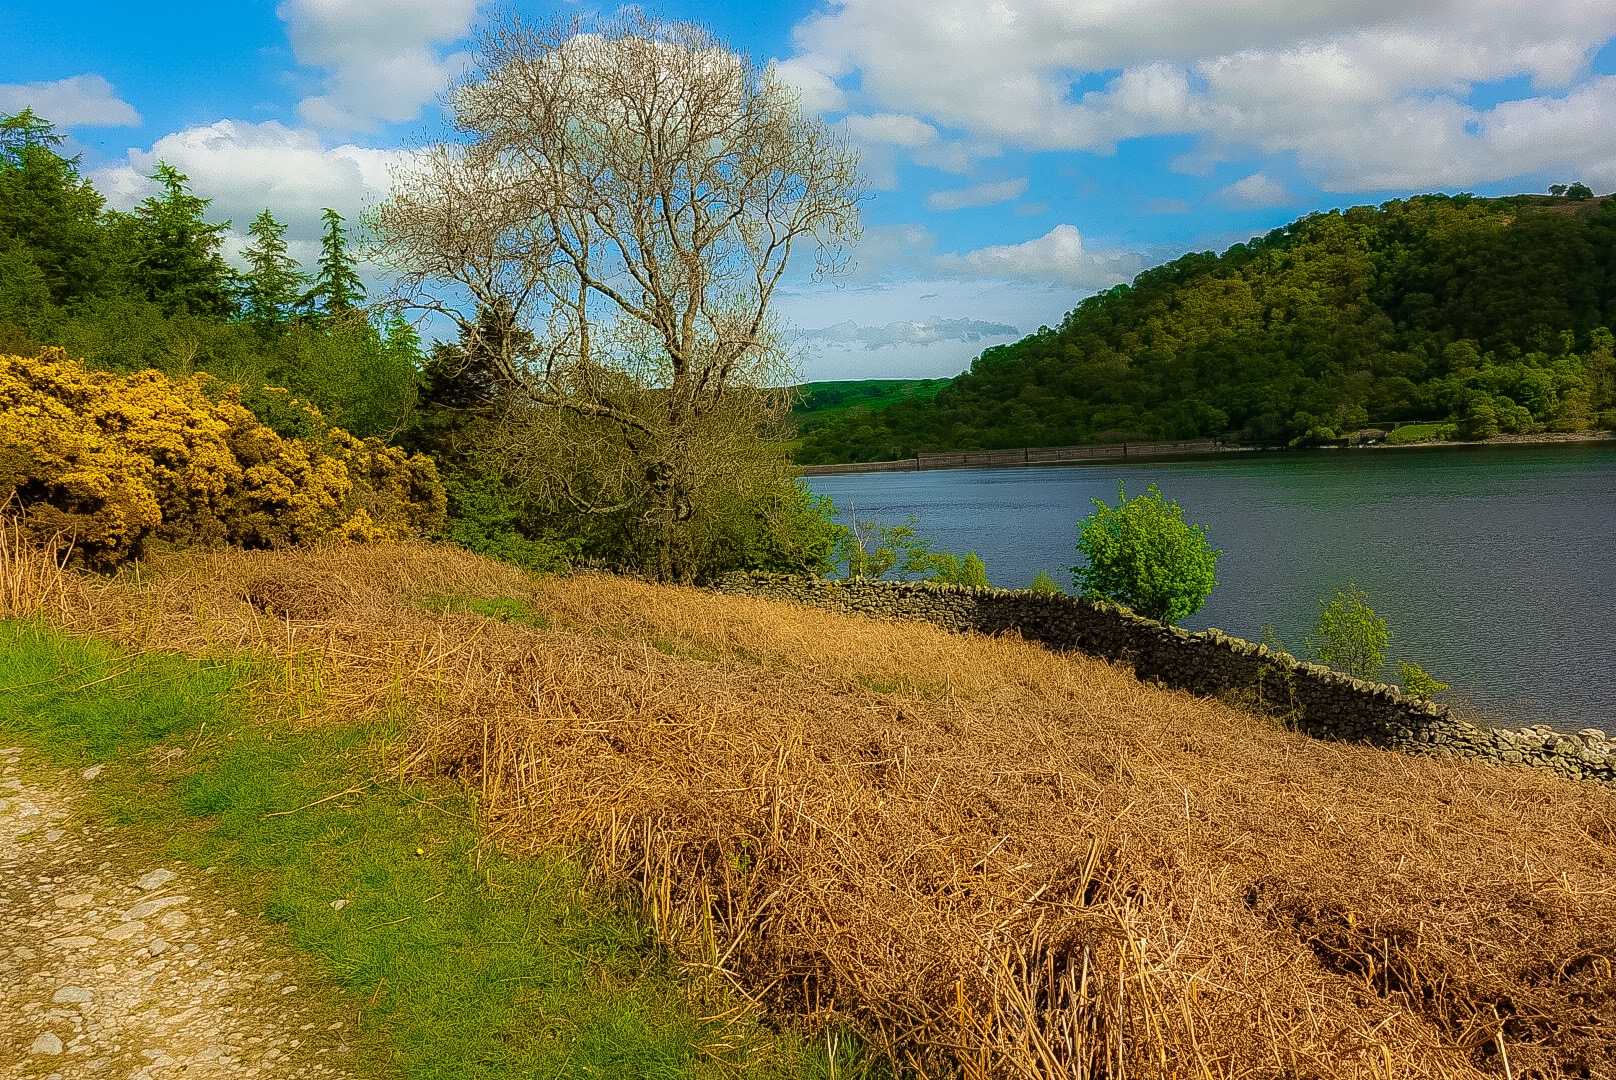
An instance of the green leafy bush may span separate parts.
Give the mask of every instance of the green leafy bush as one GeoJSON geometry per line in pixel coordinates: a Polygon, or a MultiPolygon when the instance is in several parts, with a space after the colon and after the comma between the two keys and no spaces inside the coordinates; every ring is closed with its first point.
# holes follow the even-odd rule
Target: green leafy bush
{"type": "Polygon", "coordinates": [[[904,525],[894,525],[876,520],[860,519],[856,512],[850,513],[848,525],[839,525],[831,557],[832,567],[845,567],[845,576],[878,579],[891,572],[900,580],[930,580],[945,583],[986,587],[988,583],[983,560],[973,551],[962,558],[952,552],[932,550],[932,540],[917,533],[913,516],[904,525]]]}
{"type": "Polygon", "coordinates": [[[1119,482],[1117,507],[1095,498],[1096,511],[1079,524],[1077,548],[1086,563],[1070,568],[1075,587],[1084,595],[1121,604],[1146,617],[1173,624],[1199,610],[1216,584],[1215,565],[1222,552],[1207,544],[1204,526],[1184,523],[1181,507],[1174,501],[1166,501],[1154,483],[1145,494],[1129,499],[1119,482]]]}
{"type": "Polygon", "coordinates": [[[1401,686],[1406,693],[1422,699],[1429,699],[1433,694],[1450,689],[1449,684],[1441,682],[1430,675],[1418,664],[1407,662],[1399,662],[1401,686]]]}
{"type": "Polygon", "coordinates": [[[1038,594],[1055,595],[1064,594],[1063,590],[1053,576],[1048,570],[1040,569],[1035,575],[1029,587],[1030,591],[1038,594]]]}
{"type": "Polygon", "coordinates": [[[1330,600],[1321,602],[1323,608],[1314,633],[1309,639],[1310,650],[1316,659],[1358,678],[1373,678],[1379,674],[1386,662],[1386,648],[1393,635],[1385,620],[1376,615],[1368,602],[1367,594],[1357,584],[1350,584],[1344,589],[1337,589],[1330,600]]]}

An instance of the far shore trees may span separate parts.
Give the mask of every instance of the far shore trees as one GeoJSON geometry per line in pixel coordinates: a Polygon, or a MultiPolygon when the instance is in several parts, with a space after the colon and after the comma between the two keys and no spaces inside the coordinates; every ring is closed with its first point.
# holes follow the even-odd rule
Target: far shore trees
{"type": "Polygon", "coordinates": [[[399,301],[448,318],[459,329],[462,362],[495,379],[499,391],[490,425],[495,458],[528,491],[577,513],[614,516],[640,537],[645,571],[681,581],[697,574],[700,518],[763,502],[786,478],[784,463],[762,436],[785,409],[790,366],[771,317],[770,304],[796,249],[812,246],[821,270],[834,268],[857,231],[861,187],[855,154],[819,120],[804,116],[792,90],[700,27],[627,15],[608,20],[559,22],[537,28],[512,19],[484,33],[473,69],[448,95],[454,133],[407,159],[373,221],[383,259],[399,274],[399,301]]]}

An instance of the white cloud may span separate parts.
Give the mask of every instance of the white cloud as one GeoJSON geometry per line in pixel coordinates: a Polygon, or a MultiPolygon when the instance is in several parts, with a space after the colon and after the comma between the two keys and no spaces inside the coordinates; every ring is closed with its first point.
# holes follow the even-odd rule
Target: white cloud
{"type": "Polygon", "coordinates": [[[862,143],[879,143],[915,149],[929,145],[937,141],[939,137],[937,129],[913,116],[893,113],[884,113],[871,115],[853,115],[845,118],[844,123],[852,137],[862,143]]]}
{"type": "Polygon", "coordinates": [[[84,126],[138,126],[142,119],[133,106],[118,97],[112,84],[100,74],[83,74],[51,82],[36,82],[24,84],[0,84],[0,114],[12,114],[31,107],[35,114],[61,128],[84,126]]]}
{"type": "Polygon", "coordinates": [[[1020,337],[1019,329],[1011,324],[967,318],[934,318],[929,320],[889,322],[881,325],[860,324],[850,319],[833,325],[804,332],[803,337],[823,342],[846,345],[860,345],[869,350],[905,346],[925,346],[948,342],[977,343],[987,341],[996,343],[1020,337]]]}
{"type": "Polygon", "coordinates": [[[298,110],[307,122],[321,129],[368,130],[378,121],[406,121],[416,118],[422,105],[444,90],[464,57],[444,54],[442,47],[465,37],[480,6],[480,0],[283,0],[276,12],[285,23],[296,59],[301,65],[325,71],[323,92],[301,100],[298,110]]]}
{"type": "MultiPolygon", "coordinates": [[[[275,121],[256,124],[224,120],[165,135],[148,150],[130,149],[125,163],[95,171],[91,179],[114,206],[129,208],[156,189],[148,177],[158,161],[166,161],[190,178],[192,192],[214,201],[209,213],[212,220],[230,219],[238,239],[256,215],[267,205],[288,228],[288,237],[305,245],[292,253],[305,258],[320,231],[320,210],[328,206],[343,214],[352,228],[363,208],[384,196],[390,181],[389,166],[403,151],[378,150],[347,144],[327,148],[315,132],[290,128],[275,121]]],[[[239,240],[226,246],[233,253],[239,246],[239,240]]]]}
{"type": "Polygon", "coordinates": [[[905,150],[915,163],[953,173],[968,173],[976,160],[997,154],[999,149],[980,141],[945,139],[935,127],[913,116],[899,113],[851,114],[842,121],[851,138],[861,151],[861,166],[875,187],[888,190],[897,188],[897,149],[905,150]]]}
{"type": "Polygon", "coordinates": [[[928,208],[937,211],[948,211],[993,205],[1013,200],[1025,193],[1028,183],[1026,177],[1001,182],[980,184],[964,189],[934,192],[927,196],[926,203],[928,208]]]}
{"type": "Polygon", "coordinates": [[[936,259],[937,268],[964,277],[979,277],[1052,283],[1081,288],[1098,289],[1129,278],[1141,268],[1140,258],[1134,253],[1118,251],[1085,251],[1079,228],[1070,224],[1059,224],[1043,236],[1019,244],[990,246],[960,254],[943,254],[936,259]]]}
{"type": "Polygon", "coordinates": [[[808,113],[825,113],[840,112],[846,106],[846,95],[836,83],[834,75],[818,69],[799,58],[774,62],[773,69],[776,77],[799,93],[802,108],[808,113]]]}
{"type": "Polygon", "coordinates": [[[1217,195],[1226,203],[1232,206],[1247,208],[1283,206],[1293,201],[1293,197],[1283,182],[1275,179],[1261,172],[1256,172],[1226,186],[1217,195]]]}
{"type": "Polygon", "coordinates": [[[1616,4],[1603,0],[1385,0],[1100,0],[1078,4],[1066,0],[840,0],[797,26],[797,63],[842,81],[859,106],[872,113],[906,116],[936,131],[938,144],[958,132],[964,141],[1037,150],[1111,151],[1119,141],[1158,134],[1189,135],[1202,141],[1183,161],[1201,168],[1252,153],[1290,156],[1301,169],[1332,190],[1463,184],[1550,170],[1599,174],[1610,158],[1609,122],[1593,119],[1588,107],[1603,96],[1587,69],[1590,58],[1616,34],[1616,4]],[[1570,141],[1530,137],[1518,124],[1529,117],[1566,130],[1570,141]],[[1470,96],[1477,90],[1513,98],[1497,106],[1476,107],[1470,96]],[[1081,83],[1099,75],[1104,87],[1079,94],[1081,83]]]}

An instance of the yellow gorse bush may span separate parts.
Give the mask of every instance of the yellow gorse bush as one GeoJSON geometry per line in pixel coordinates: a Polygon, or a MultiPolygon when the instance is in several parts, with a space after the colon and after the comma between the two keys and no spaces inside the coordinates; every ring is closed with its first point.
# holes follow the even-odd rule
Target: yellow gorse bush
{"type": "Polygon", "coordinates": [[[237,389],[202,373],[180,381],[151,370],[124,377],[88,369],[57,348],[33,358],[0,355],[0,496],[12,489],[28,535],[43,541],[57,535],[71,540],[79,559],[91,565],[112,566],[135,555],[148,538],[188,544],[232,544],[251,548],[282,547],[331,540],[384,543],[440,530],[447,505],[444,490],[431,459],[324,426],[314,408],[298,402],[323,434],[309,439],[284,439],[240,403],[237,389]]]}

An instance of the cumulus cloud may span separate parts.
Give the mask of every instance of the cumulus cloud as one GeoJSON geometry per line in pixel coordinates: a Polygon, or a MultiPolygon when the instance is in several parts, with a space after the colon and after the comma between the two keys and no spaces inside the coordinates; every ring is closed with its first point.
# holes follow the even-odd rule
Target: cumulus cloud
{"type": "Polygon", "coordinates": [[[1616,5],[1604,0],[1544,0],[1524,8],[1515,0],[1203,0],[1073,4],[1068,0],[1007,0],[988,6],[969,0],[838,0],[796,28],[797,63],[841,84],[868,112],[908,116],[946,136],[1036,150],[1111,151],[1120,141],[1152,135],[1192,135],[1202,143],[1187,160],[1204,166],[1253,152],[1286,156],[1330,190],[1474,183],[1552,169],[1597,175],[1610,158],[1608,120],[1570,131],[1571,146],[1522,132],[1521,121],[1581,123],[1604,94],[1588,62],[1616,33],[1616,5]]]}
{"type": "Polygon", "coordinates": [[[335,208],[353,224],[366,205],[383,198],[390,182],[389,164],[403,152],[372,149],[346,144],[327,148],[316,133],[271,121],[257,124],[224,120],[165,135],[148,150],[130,149],[125,162],[95,171],[91,178],[114,206],[129,209],[156,189],[148,177],[158,161],[166,161],[188,176],[194,193],[213,200],[212,219],[230,219],[238,238],[266,205],[287,225],[294,255],[306,260],[320,232],[321,208],[335,208]]]}
{"type": "Polygon", "coordinates": [[[868,350],[906,346],[926,346],[949,342],[979,343],[985,341],[1000,342],[1020,336],[1019,328],[1009,324],[966,318],[938,318],[925,321],[900,321],[877,325],[862,325],[850,320],[804,332],[803,337],[821,342],[850,346],[861,345],[868,350]]]}
{"type": "Polygon", "coordinates": [[[1039,284],[1053,288],[1100,289],[1128,279],[1145,267],[1143,255],[1121,250],[1087,250],[1077,226],[1061,223],[1042,236],[1017,244],[989,246],[960,253],[937,253],[936,237],[922,224],[909,223],[868,228],[853,252],[854,264],[848,280],[851,285],[889,287],[896,282],[996,281],[1039,284]]]}
{"type": "Polygon", "coordinates": [[[301,65],[325,72],[323,90],[300,101],[299,111],[306,121],[320,129],[369,130],[379,121],[406,121],[417,117],[421,106],[444,89],[463,58],[460,54],[445,55],[444,47],[466,36],[481,0],[283,0],[276,12],[285,23],[296,59],[301,65]]]}
{"type": "Polygon", "coordinates": [[[1261,171],[1247,176],[1226,186],[1217,194],[1228,205],[1245,208],[1255,208],[1283,206],[1294,200],[1283,182],[1270,177],[1261,171]]]}
{"type": "Polygon", "coordinates": [[[919,164],[954,173],[967,173],[977,159],[998,154],[998,148],[975,141],[945,138],[934,126],[911,115],[899,113],[853,114],[841,120],[852,140],[861,150],[861,165],[875,187],[889,190],[897,187],[897,149],[905,151],[909,159],[919,164]]]}
{"type": "Polygon", "coordinates": [[[1025,193],[1028,183],[1026,177],[1000,182],[979,184],[963,189],[934,192],[927,196],[926,204],[930,210],[948,211],[993,205],[1013,200],[1025,193]]]}
{"type": "Polygon", "coordinates": [[[990,246],[959,254],[949,253],[937,257],[936,266],[944,272],[958,276],[1018,280],[1093,289],[1103,288],[1129,278],[1142,268],[1138,254],[1121,251],[1086,251],[1078,227],[1061,223],[1042,236],[1019,244],[990,246]]]}
{"type": "Polygon", "coordinates": [[[40,117],[62,128],[85,126],[138,126],[142,119],[132,105],[118,97],[112,84],[100,74],[83,74],[52,82],[46,81],[21,84],[0,84],[0,113],[11,114],[30,108],[40,117]]]}
{"type": "Polygon", "coordinates": [[[812,113],[838,112],[845,108],[847,97],[838,85],[832,73],[827,73],[800,59],[792,59],[773,63],[775,76],[798,92],[803,110],[812,113]]]}

